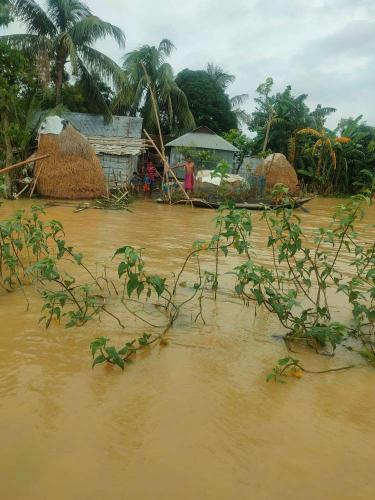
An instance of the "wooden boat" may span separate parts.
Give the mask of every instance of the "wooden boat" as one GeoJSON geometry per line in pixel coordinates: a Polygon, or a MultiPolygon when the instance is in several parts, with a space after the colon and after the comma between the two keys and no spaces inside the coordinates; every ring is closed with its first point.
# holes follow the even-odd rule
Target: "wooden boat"
{"type": "MultiPolygon", "coordinates": [[[[245,203],[236,203],[235,207],[239,209],[258,210],[263,210],[267,208],[275,209],[284,207],[285,208],[292,208],[292,203],[279,204],[265,203],[261,202],[255,203],[245,203]]],[[[189,200],[182,199],[172,203],[172,205],[192,205],[196,207],[203,208],[217,209],[222,204],[216,203],[210,203],[203,199],[197,198],[193,198],[189,200]]],[[[314,198],[314,196],[309,197],[294,199],[294,208],[299,208],[301,207],[314,198]]],[[[156,199],[156,203],[168,204],[168,201],[161,198],[156,199]]]]}

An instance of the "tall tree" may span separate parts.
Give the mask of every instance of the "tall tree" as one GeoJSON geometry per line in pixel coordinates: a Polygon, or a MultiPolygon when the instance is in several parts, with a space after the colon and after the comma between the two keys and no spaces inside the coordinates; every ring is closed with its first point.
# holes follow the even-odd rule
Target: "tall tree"
{"type": "MultiPolygon", "coordinates": [[[[29,152],[29,147],[34,135],[34,131],[36,124],[34,112],[36,108],[36,103],[38,99],[37,78],[35,71],[19,51],[12,49],[4,43],[0,43],[0,65],[1,69],[0,76],[0,163],[5,163],[6,166],[12,164],[15,160],[24,158],[29,152]]],[[[7,195],[11,195],[12,185],[16,171],[11,171],[6,175],[7,195]]]]}
{"type": "Polygon", "coordinates": [[[255,151],[259,153],[264,152],[268,148],[275,152],[280,152],[288,156],[292,164],[296,153],[295,148],[295,134],[298,130],[312,125],[312,120],[309,109],[305,102],[307,98],[307,94],[303,94],[296,96],[292,94],[291,86],[287,86],[283,92],[272,94],[272,90],[273,82],[272,78],[268,78],[265,82],[258,86],[257,91],[258,96],[255,99],[256,106],[255,110],[251,115],[251,120],[249,128],[251,132],[256,133],[255,146],[255,151]]]}
{"type": "Polygon", "coordinates": [[[0,27],[5,26],[7,26],[11,21],[12,20],[10,10],[11,5],[10,4],[10,0],[0,0],[0,27]]]}
{"type": "MultiPolygon", "coordinates": [[[[235,81],[235,76],[227,73],[219,66],[212,63],[208,63],[206,71],[216,84],[218,84],[225,92],[229,85],[235,81]]],[[[242,107],[245,101],[249,98],[248,94],[244,93],[245,94],[236,95],[230,98],[231,108],[236,117],[238,122],[245,125],[248,125],[250,121],[250,116],[242,107]]]]}
{"type": "Polygon", "coordinates": [[[195,71],[185,69],[177,75],[176,82],[186,95],[192,112],[197,125],[206,125],[214,131],[218,133],[228,132],[232,129],[237,128],[237,119],[235,114],[232,109],[229,97],[225,92],[221,82],[216,81],[208,72],[203,70],[195,71]]]}
{"type": "Polygon", "coordinates": [[[310,126],[315,128],[319,130],[323,129],[325,126],[326,121],[329,115],[335,112],[337,108],[329,107],[324,107],[319,104],[318,104],[314,110],[309,114],[310,122],[310,126]]]}
{"type": "Polygon", "coordinates": [[[347,137],[352,140],[341,145],[338,154],[338,164],[342,175],[339,175],[340,187],[341,192],[352,192],[358,189],[358,185],[365,185],[369,180],[369,174],[375,176],[375,127],[370,126],[363,120],[363,116],[361,114],[355,118],[344,118],[340,120],[335,130],[335,134],[340,134],[341,137],[347,137]]]}
{"type": "MultiPolygon", "coordinates": [[[[68,81],[63,83],[62,92],[64,101],[63,108],[73,112],[100,114],[101,112],[101,108],[96,97],[96,93],[93,95],[90,88],[87,88],[86,81],[79,78],[73,84],[68,81]]],[[[102,81],[94,72],[92,76],[98,91],[100,92],[108,107],[110,107],[113,99],[113,92],[112,88],[102,81]]],[[[49,111],[55,108],[55,98],[53,89],[46,89],[48,90],[43,92],[43,100],[41,104],[43,109],[49,111]]]]}
{"type": "Polygon", "coordinates": [[[226,90],[229,84],[233,83],[235,80],[235,76],[227,73],[219,66],[214,64],[215,63],[209,63],[207,64],[207,68],[206,70],[209,76],[224,90],[226,90]]]}
{"type": "Polygon", "coordinates": [[[62,100],[62,91],[65,66],[69,61],[74,75],[79,76],[97,99],[105,116],[110,116],[110,111],[97,86],[92,74],[97,74],[102,78],[119,85],[123,78],[121,68],[107,56],[92,47],[94,43],[107,36],[113,37],[120,46],[124,46],[125,38],[121,29],[94,16],[88,6],[80,0],[46,0],[47,8],[46,12],[35,0],[10,0],[12,7],[11,11],[16,18],[24,23],[26,27],[26,34],[9,35],[1,37],[13,47],[24,51],[27,55],[35,60],[42,80],[47,84],[50,77],[50,64],[52,62],[56,92],[56,104],[60,104],[62,100]]]}
{"type": "Polygon", "coordinates": [[[150,132],[155,132],[157,128],[157,123],[151,95],[150,86],[155,97],[163,132],[170,133],[191,129],[194,125],[194,119],[189,107],[188,101],[185,94],[178,85],[174,77],[173,70],[167,59],[175,47],[169,39],[163,39],[158,46],[145,45],[125,55],[124,60],[125,85],[116,97],[114,103],[114,109],[118,112],[133,116],[140,113],[144,120],[144,126],[150,132]]]}
{"type": "Polygon", "coordinates": [[[272,93],[273,79],[269,78],[257,88],[256,106],[248,129],[255,134],[253,152],[260,154],[269,151],[284,153],[297,170],[302,184],[308,189],[328,194],[335,192],[355,192],[360,184],[364,184],[374,169],[375,157],[375,129],[362,121],[362,116],[341,120],[334,131],[326,127],[326,120],[336,109],[319,105],[311,111],[306,103],[307,94],[293,95],[291,86],[287,86],[283,92],[272,93]]]}
{"type": "Polygon", "coordinates": [[[250,138],[238,129],[233,129],[228,132],[223,134],[224,139],[232,144],[239,149],[239,153],[236,154],[238,160],[238,164],[240,168],[240,166],[245,156],[248,156],[252,152],[253,142],[250,138]]]}

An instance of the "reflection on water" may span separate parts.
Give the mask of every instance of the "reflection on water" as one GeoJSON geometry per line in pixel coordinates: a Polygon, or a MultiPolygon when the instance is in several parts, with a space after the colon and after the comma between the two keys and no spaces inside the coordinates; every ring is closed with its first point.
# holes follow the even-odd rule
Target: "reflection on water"
{"type": "MultiPolygon", "coordinates": [[[[208,300],[205,307],[206,326],[190,325],[189,317],[183,317],[173,331],[171,345],[140,354],[142,359],[128,367],[125,373],[111,367],[90,368],[89,341],[96,336],[105,335],[121,343],[121,335],[110,322],[93,323],[82,329],[66,330],[55,325],[48,332],[38,325],[40,303],[36,291],[28,290],[32,308],[27,312],[22,294],[16,292],[0,298],[0,439],[2,450],[0,460],[0,499],[98,499],[110,495],[122,499],[271,499],[275,498],[308,499],[367,499],[375,497],[375,481],[371,465],[375,457],[375,371],[365,367],[342,373],[310,376],[281,385],[265,384],[265,376],[276,360],[285,353],[283,344],[271,336],[281,329],[275,319],[263,311],[256,312],[223,296],[217,305],[208,300]]],[[[134,205],[134,213],[89,210],[74,214],[71,205],[47,208],[47,217],[62,220],[69,242],[77,246],[90,264],[109,262],[116,247],[126,244],[144,247],[147,266],[156,272],[171,273],[180,265],[193,240],[207,238],[212,232],[214,212],[184,207],[170,207],[141,202],[134,205]]],[[[337,200],[311,201],[308,214],[301,214],[305,227],[310,228],[327,223],[337,200]]],[[[350,355],[340,350],[333,360],[305,352],[297,355],[310,369],[322,369],[347,363],[350,355]]],[[[266,261],[271,257],[265,249],[266,229],[255,212],[253,242],[259,258],[266,261]]],[[[1,218],[9,216],[16,208],[29,206],[29,201],[6,203],[0,208],[1,218]]],[[[374,239],[374,231],[366,226],[375,220],[373,207],[360,229],[366,239],[374,239]]],[[[337,297],[337,308],[343,317],[348,314],[337,297]]]]}

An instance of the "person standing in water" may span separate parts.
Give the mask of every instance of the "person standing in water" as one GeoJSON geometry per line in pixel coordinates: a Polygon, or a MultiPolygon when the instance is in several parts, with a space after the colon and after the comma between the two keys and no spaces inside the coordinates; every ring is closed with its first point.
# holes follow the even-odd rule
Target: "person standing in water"
{"type": "Polygon", "coordinates": [[[155,184],[156,179],[156,175],[157,176],[161,177],[151,159],[147,163],[145,172],[144,181],[144,187],[145,199],[150,198],[155,184]]]}
{"type": "Polygon", "coordinates": [[[190,156],[188,156],[183,166],[184,166],[185,173],[184,180],[184,188],[187,193],[193,193],[195,180],[195,175],[196,169],[195,164],[190,156]]]}

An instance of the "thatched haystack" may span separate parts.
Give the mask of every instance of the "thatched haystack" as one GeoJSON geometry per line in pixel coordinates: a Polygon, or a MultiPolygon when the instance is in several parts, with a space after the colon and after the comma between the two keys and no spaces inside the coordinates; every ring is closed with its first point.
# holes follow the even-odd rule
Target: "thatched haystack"
{"type": "Polygon", "coordinates": [[[99,161],[90,143],[78,132],[72,126],[61,121],[62,125],[60,131],[56,130],[52,133],[48,133],[48,128],[40,129],[39,141],[37,155],[49,154],[50,156],[36,164],[34,174],[37,178],[37,187],[39,194],[47,197],[69,199],[89,199],[106,195],[106,185],[104,173],[99,161]]]}
{"type": "Polygon", "coordinates": [[[291,195],[299,195],[299,181],[295,170],[284,155],[280,153],[274,153],[265,158],[264,162],[256,167],[255,174],[259,176],[265,176],[266,182],[265,189],[268,194],[272,192],[275,184],[281,183],[287,186],[291,195]]]}

